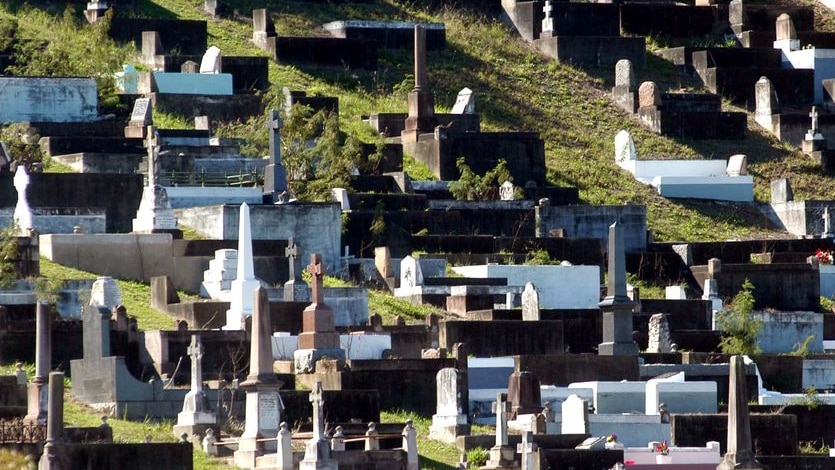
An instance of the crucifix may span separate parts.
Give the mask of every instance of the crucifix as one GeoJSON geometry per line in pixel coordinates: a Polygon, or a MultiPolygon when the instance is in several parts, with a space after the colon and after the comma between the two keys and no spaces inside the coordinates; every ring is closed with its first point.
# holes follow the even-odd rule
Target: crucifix
{"type": "Polygon", "coordinates": [[[309,400],[313,406],[313,427],[314,425],[313,433],[314,439],[320,439],[323,437],[324,429],[323,402],[323,394],[322,383],[317,381],[313,391],[309,395],[309,400]]]}
{"type": "Polygon", "coordinates": [[[298,248],[291,236],[288,240],[288,245],[285,249],[285,255],[288,259],[289,269],[289,280],[296,280],[295,260],[298,255],[298,248]]]}
{"type": "Polygon", "coordinates": [[[201,339],[198,335],[192,335],[191,344],[187,347],[187,352],[191,359],[191,387],[192,391],[202,391],[202,370],[201,363],[204,352],[201,339]]]}
{"type": "Polygon", "coordinates": [[[817,111],[816,106],[813,106],[811,111],[809,115],[811,118],[811,129],[810,133],[814,134],[818,132],[818,121],[819,115],[817,111]]]}
{"type": "Polygon", "coordinates": [[[311,262],[307,269],[312,276],[312,303],[317,304],[323,303],[323,278],[324,272],[319,253],[313,253],[311,256],[311,262]]]}

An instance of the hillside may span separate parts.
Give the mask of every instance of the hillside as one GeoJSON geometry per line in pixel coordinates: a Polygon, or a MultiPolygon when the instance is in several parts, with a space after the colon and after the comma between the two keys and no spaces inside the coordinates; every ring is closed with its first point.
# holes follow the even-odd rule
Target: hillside
{"type": "MultiPolygon", "coordinates": [[[[768,201],[771,178],[789,177],[797,199],[835,199],[835,181],[820,175],[812,161],[766,135],[749,119],[749,131],[744,141],[693,141],[666,139],[644,129],[612,104],[607,96],[613,80],[613,70],[582,70],[544,59],[495,18],[476,11],[451,7],[427,8],[398,0],[388,0],[365,4],[344,4],[239,0],[226,2],[235,13],[228,19],[211,20],[203,13],[201,0],[139,0],[136,15],[163,18],[205,19],[209,22],[210,43],[229,55],[263,55],[251,42],[251,9],[265,7],[272,12],[279,35],[324,35],[318,28],[324,22],[347,19],[443,21],[447,28],[447,50],[428,54],[429,78],[439,110],[449,109],[458,91],[465,86],[474,90],[484,130],[537,131],[545,139],[549,181],[554,184],[578,186],[582,201],[591,204],[622,204],[628,202],[648,205],[649,225],[657,240],[713,240],[788,236],[769,228],[764,217],[751,205],[664,200],[613,164],[614,136],[620,128],[631,131],[641,157],[727,158],[730,154],[745,153],[749,158],[749,172],[755,176],[755,193],[759,201],[768,201]]],[[[373,112],[405,112],[406,96],[412,85],[411,51],[381,50],[378,70],[374,73],[343,69],[331,70],[270,64],[271,91],[264,98],[277,110],[281,87],[339,97],[341,128],[365,137],[372,135],[359,116],[373,112]]],[[[19,36],[45,38],[71,49],[94,29],[77,20],[81,33],[68,35],[48,26],[51,20],[46,15],[3,4],[0,13],[19,17],[19,36]]],[[[650,56],[646,69],[638,71],[638,80],[651,79],[672,90],[695,85],[662,60],[650,56]]],[[[220,129],[224,135],[251,138],[251,153],[265,153],[266,135],[261,119],[220,129]]],[[[116,48],[104,54],[108,60],[89,60],[66,64],[78,68],[78,74],[91,74],[90,68],[112,66],[129,54],[116,48]]],[[[832,30],[833,15],[818,8],[818,28],[832,30]]],[[[60,17],[62,5],[36,3],[31,3],[60,17]]],[[[170,118],[162,122],[185,126],[185,120],[170,118]]],[[[105,50],[104,43],[92,41],[105,50]]]]}

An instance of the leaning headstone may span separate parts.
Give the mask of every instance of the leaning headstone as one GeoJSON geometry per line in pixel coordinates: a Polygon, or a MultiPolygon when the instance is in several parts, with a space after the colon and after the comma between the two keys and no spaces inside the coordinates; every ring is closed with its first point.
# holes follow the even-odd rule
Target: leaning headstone
{"type": "Polygon", "coordinates": [[[638,90],[639,104],[639,108],[656,107],[661,106],[661,93],[660,89],[656,83],[651,81],[645,81],[640,86],[638,90]]]}
{"type": "Polygon", "coordinates": [[[313,435],[310,440],[306,443],[304,457],[299,466],[299,470],[335,470],[339,467],[336,460],[332,459],[330,446],[327,440],[324,436],[324,431],[325,425],[324,420],[322,383],[317,381],[313,391],[310,394],[309,399],[313,406],[313,435]]]}
{"type": "Polygon", "coordinates": [[[561,434],[578,434],[587,435],[589,432],[589,420],[588,416],[589,412],[588,402],[584,400],[578,395],[572,394],[561,404],[561,434]]]}
{"type": "Polygon", "coordinates": [[[780,178],[771,181],[771,203],[774,204],[784,203],[793,201],[793,192],[789,180],[786,178],[780,178]]]}
{"type": "Polygon", "coordinates": [[[456,101],[451,111],[451,114],[475,114],[475,99],[472,90],[465,87],[458,93],[456,101]]]}
{"type": "Polygon", "coordinates": [[[716,470],[761,469],[765,467],[756,459],[753,451],[748,406],[748,396],[746,388],[746,368],[743,356],[733,356],[730,360],[730,378],[728,403],[727,450],[716,470]]]}
{"type": "Polygon", "coordinates": [[[651,316],[649,322],[649,335],[647,351],[653,353],[666,353],[671,352],[671,341],[669,324],[666,314],[660,313],[651,316]]]}
{"type": "Polygon", "coordinates": [[[244,330],[244,323],[247,317],[251,317],[253,310],[253,294],[260,285],[260,281],[255,277],[252,244],[249,206],[245,202],[240,205],[236,278],[231,284],[230,308],[226,313],[226,324],[222,329],[229,330],[244,330]]]}
{"type": "Polygon", "coordinates": [[[458,435],[468,435],[470,429],[467,418],[468,402],[468,384],[466,372],[451,368],[442,368],[436,375],[436,391],[437,395],[436,412],[432,418],[432,423],[429,429],[429,438],[448,443],[454,443],[458,435]]]}
{"type": "Polygon", "coordinates": [[[24,164],[18,164],[13,180],[13,184],[17,192],[17,202],[13,214],[14,223],[20,235],[27,235],[29,229],[34,228],[32,211],[29,205],[27,195],[27,188],[30,182],[30,178],[24,164]]]}
{"type": "Polygon", "coordinates": [[[266,450],[274,451],[278,448],[274,438],[279,430],[280,416],[284,408],[279,392],[280,384],[273,370],[272,337],[269,302],[266,291],[258,286],[252,294],[254,305],[252,316],[252,329],[250,347],[250,364],[249,373],[245,381],[240,384],[240,388],[246,391],[246,402],[245,429],[238,442],[238,450],[234,453],[235,465],[246,468],[254,468],[256,458],[266,450]]]}
{"type": "Polygon", "coordinates": [[[633,338],[633,320],[632,316],[635,302],[626,295],[626,279],[625,252],[623,238],[623,230],[617,222],[609,227],[608,248],[607,252],[608,262],[608,277],[607,294],[603,301],[598,304],[603,312],[603,342],[599,344],[598,351],[599,355],[638,355],[638,347],[633,338]]]}
{"type": "Polygon", "coordinates": [[[621,130],[616,134],[615,141],[615,161],[618,165],[622,166],[630,162],[637,160],[637,154],[634,143],[630,133],[625,130],[621,130]]]}
{"type": "Polygon", "coordinates": [[[735,154],[730,157],[728,163],[726,172],[728,176],[736,177],[737,176],[743,176],[747,175],[747,156],[743,154],[735,154]]]}
{"type": "Polygon", "coordinates": [[[522,293],[522,319],[525,321],[536,321],[540,320],[539,296],[535,286],[532,282],[527,282],[522,293]]]}
{"type": "Polygon", "coordinates": [[[199,69],[199,73],[204,74],[217,74],[221,72],[221,50],[216,46],[210,46],[202,57],[199,69]]]}

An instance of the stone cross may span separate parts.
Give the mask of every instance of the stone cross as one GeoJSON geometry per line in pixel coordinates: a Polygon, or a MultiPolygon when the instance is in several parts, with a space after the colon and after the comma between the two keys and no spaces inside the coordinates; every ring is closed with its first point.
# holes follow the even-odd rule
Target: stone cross
{"type": "Polygon", "coordinates": [[[307,269],[312,276],[312,302],[318,304],[324,303],[323,296],[323,278],[324,272],[320,256],[319,254],[313,253],[311,256],[311,262],[307,269]]]}
{"type": "Polygon", "coordinates": [[[811,111],[809,115],[811,118],[811,126],[810,133],[814,134],[818,132],[818,119],[819,115],[815,105],[813,106],[811,111]]]}
{"type": "Polygon", "coordinates": [[[191,391],[202,391],[202,359],[204,351],[201,340],[199,335],[192,335],[190,344],[187,349],[187,352],[191,359],[191,391]]]}
{"type": "Polygon", "coordinates": [[[280,143],[281,145],[280,136],[280,131],[283,127],[284,124],[277,110],[271,110],[267,123],[267,128],[269,132],[270,163],[277,164],[281,164],[280,143]]]}
{"type": "Polygon", "coordinates": [[[546,0],[545,5],[543,9],[545,16],[541,24],[541,31],[546,33],[553,32],[554,28],[554,21],[550,13],[554,10],[550,0],[546,0]]]}
{"type": "Polygon", "coordinates": [[[322,439],[324,434],[323,393],[322,382],[317,381],[313,390],[309,395],[309,400],[313,406],[313,433],[314,439],[322,439]]]}
{"type": "Polygon", "coordinates": [[[414,67],[415,85],[413,91],[422,91],[428,81],[426,71],[426,45],[425,41],[426,35],[424,27],[418,24],[414,29],[414,67]]]}
{"type": "Polygon", "coordinates": [[[151,125],[152,126],[148,126],[148,135],[146,144],[148,153],[148,187],[154,187],[156,183],[158,159],[159,146],[159,136],[156,127],[151,125]]]}
{"type": "Polygon", "coordinates": [[[296,258],[298,255],[298,248],[291,236],[288,240],[288,245],[285,249],[285,255],[288,259],[289,273],[289,280],[295,280],[296,276],[295,263],[296,258]]]}
{"type": "Polygon", "coordinates": [[[493,403],[493,411],[496,415],[496,441],[495,445],[498,447],[503,447],[508,445],[507,406],[508,405],[506,400],[507,395],[503,393],[498,393],[496,402],[493,403]]]}

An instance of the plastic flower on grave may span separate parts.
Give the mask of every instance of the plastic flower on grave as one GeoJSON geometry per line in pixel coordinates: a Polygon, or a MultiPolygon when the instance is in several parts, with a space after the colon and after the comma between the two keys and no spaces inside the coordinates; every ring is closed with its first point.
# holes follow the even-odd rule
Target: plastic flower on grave
{"type": "Polygon", "coordinates": [[[817,248],[815,255],[821,264],[833,264],[833,257],[831,251],[824,251],[817,248]]]}
{"type": "Polygon", "coordinates": [[[608,436],[606,441],[610,443],[612,443],[617,442],[618,438],[619,437],[615,434],[613,434],[608,436]]]}
{"type": "Polygon", "coordinates": [[[660,443],[656,445],[655,451],[662,455],[668,455],[669,453],[669,446],[667,440],[665,439],[660,443]]]}

